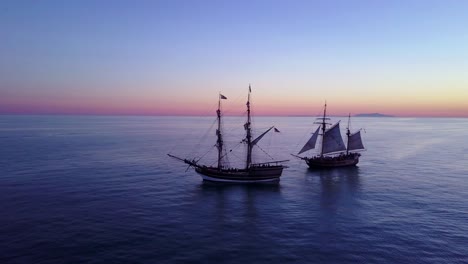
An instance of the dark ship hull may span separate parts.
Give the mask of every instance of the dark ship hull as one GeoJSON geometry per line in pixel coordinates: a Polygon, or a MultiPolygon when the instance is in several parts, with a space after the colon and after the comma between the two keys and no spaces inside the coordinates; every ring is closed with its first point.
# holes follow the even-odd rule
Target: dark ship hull
{"type": "Polygon", "coordinates": [[[215,167],[207,167],[201,166],[195,168],[196,172],[200,174],[205,181],[221,182],[242,183],[251,183],[274,182],[279,182],[284,166],[278,165],[273,166],[253,166],[247,169],[219,169],[215,167]]]}
{"type": "Polygon", "coordinates": [[[358,164],[360,155],[359,153],[351,153],[347,155],[342,155],[333,157],[319,156],[305,159],[306,162],[309,167],[315,169],[328,168],[345,167],[350,166],[354,166],[358,164]]]}

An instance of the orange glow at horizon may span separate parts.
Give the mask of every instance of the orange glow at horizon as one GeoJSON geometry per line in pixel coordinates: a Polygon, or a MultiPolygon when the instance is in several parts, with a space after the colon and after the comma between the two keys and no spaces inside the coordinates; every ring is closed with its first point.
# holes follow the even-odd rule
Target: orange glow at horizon
{"type": "MultiPolygon", "coordinates": [[[[186,116],[215,116],[216,104],[207,109],[207,105],[201,102],[192,104],[186,108],[182,105],[166,104],[114,104],[93,102],[84,104],[72,104],[68,103],[64,104],[52,103],[54,104],[43,103],[31,105],[22,103],[18,104],[3,104],[3,107],[8,108],[11,114],[86,114],[109,115],[163,115],[186,116]]],[[[327,114],[345,116],[351,113],[352,115],[362,113],[378,113],[402,117],[468,117],[468,106],[459,104],[443,105],[445,104],[425,104],[403,103],[391,105],[379,105],[372,103],[366,105],[350,104],[351,103],[339,105],[329,101],[327,108],[327,114]]],[[[323,103],[308,104],[275,104],[259,102],[252,106],[252,114],[260,116],[312,116],[321,115],[323,111],[323,103]]],[[[234,110],[230,109],[224,114],[229,115],[241,115],[245,111],[244,107],[239,110],[234,110]]]]}
{"type": "MultiPolygon", "coordinates": [[[[7,101],[0,100],[0,111],[15,114],[87,114],[110,115],[140,115],[215,116],[215,111],[217,107],[217,93],[207,98],[199,94],[194,95],[186,94],[151,95],[146,97],[141,95],[130,96],[111,96],[107,98],[99,97],[75,97],[71,98],[65,97],[48,97],[39,99],[35,97],[21,98],[11,98],[7,101]]],[[[422,97],[407,93],[405,96],[397,95],[392,96],[388,95],[377,96],[373,95],[352,98],[345,96],[328,96],[327,101],[327,114],[345,116],[349,113],[353,114],[366,113],[378,113],[403,117],[468,117],[468,105],[465,101],[468,96],[464,96],[464,92],[458,93],[448,93],[438,96],[434,93],[429,93],[422,97]]],[[[277,94],[267,93],[265,95],[252,93],[252,114],[260,116],[314,116],[322,114],[324,102],[323,98],[305,95],[303,96],[297,95],[281,96],[277,94]]],[[[222,105],[225,115],[242,115],[245,111],[246,95],[232,96],[226,92],[227,100],[223,100],[222,105]]]]}

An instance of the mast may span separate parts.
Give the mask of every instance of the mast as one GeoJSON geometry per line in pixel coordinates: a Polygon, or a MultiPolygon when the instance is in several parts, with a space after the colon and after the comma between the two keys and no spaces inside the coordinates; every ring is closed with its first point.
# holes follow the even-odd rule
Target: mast
{"type": "Polygon", "coordinates": [[[326,117],[326,106],[327,106],[326,102],[325,102],[323,118],[322,119],[322,143],[320,156],[323,157],[323,153],[324,145],[323,143],[325,134],[326,126],[326,121],[325,123],[326,117]]]}
{"type": "Polygon", "coordinates": [[[218,108],[216,112],[217,114],[217,120],[218,126],[216,131],[217,139],[217,144],[216,144],[218,151],[218,159],[217,166],[218,170],[221,170],[222,164],[222,157],[223,143],[221,131],[221,94],[219,94],[218,108]]]}
{"type": "Polygon", "coordinates": [[[347,133],[346,131],[347,139],[346,154],[347,155],[349,154],[349,150],[350,136],[351,135],[350,128],[350,114],[349,112],[348,120],[347,133]]]}
{"type": "Polygon", "coordinates": [[[251,124],[250,105],[250,99],[251,87],[249,83],[249,85],[248,100],[246,106],[247,104],[247,121],[244,126],[244,127],[246,131],[246,136],[245,140],[247,144],[247,150],[246,165],[246,169],[248,169],[252,161],[252,142],[251,137],[252,139],[251,132],[251,124]]]}

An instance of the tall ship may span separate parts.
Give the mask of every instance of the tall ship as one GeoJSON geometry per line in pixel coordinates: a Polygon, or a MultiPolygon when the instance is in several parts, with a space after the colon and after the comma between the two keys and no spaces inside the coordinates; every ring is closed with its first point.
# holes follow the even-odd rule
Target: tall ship
{"type": "Polygon", "coordinates": [[[225,159],[228,152],[225,148],[224,139],[224,135],[221,124],[222,124],[221,101],[228,98],[219,93],[217,115],[216,143],[217,153],[217,162],[216,166],[201,164],[199,159],[186,159],[170,154],[166,154],[169,156],[185,163],[190,167],[194,167],[196,172],[206,181],[240,183],[252,183],[275,182],[279,182],[283,170],[286,166],[281,164],[289,160],[270,161],[259,163],[252,162],[252,155],[254,148],[257,144],[267,133],[271,131],[280,132],[273,126],[255,138],[253,138],[252,129],[250,101],[251,88],[249,84],[249,89],[247,101],[247,119],[244,125],[245,135],[241,142],[246,146],[245,166],[241,167],[233,167],[229,166],[225,159]]]}
{"type": "Polygon", "coordinates": [[[326,117],[326,110],[327,106],[325,102],[323,117],[317,118],[317,121],[313,124],[320,124],[310,138],[299,152],[295,157],[299,158],[305,161],[310,168],[330,168],[350,166],[355,166],[359,161],[361,155],[359,152],[365,149],[361,137],[361,129],[351,134],[350,127],[350,123],[351,115],[348,116],[348,125],[346,133],[347,143],[345,144],[340,131],[340,121],[334,124],[329,123],[330,118],[326,117]],[[297,156],[303,153],[315,149],[319,153],[311,157],[307,157],[297,156]],[[320,144],[316,144],[318,140],[320,144]]]}

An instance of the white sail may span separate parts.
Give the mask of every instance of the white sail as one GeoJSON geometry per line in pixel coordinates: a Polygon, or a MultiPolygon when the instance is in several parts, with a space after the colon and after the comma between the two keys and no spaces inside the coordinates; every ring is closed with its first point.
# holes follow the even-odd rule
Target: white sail
{"type": "Polygon", "coordinates": [[[348,150],[360,150],[365,149],[362,142],[360,131],[350,135],[348,141],[349,139],[348,146],[348,150]]]}
{"type": "Polygon", "coordinates": [[[274,126],[273,126],[270,128],[255,139],[251,142],[251,144],[252,146],[258,143],[270,130],[274,128],[274,126]]]}
{"type": "Polygon", "coordinates": [[[329,129],[325,131],[325,133],[323,136],[323,154],[337,152],[346,150],[346,147],[341,136],[339,124],[339,122],[338,122],[329,129]]]}
{"type": "Polygon", "coordinates": [[[311,137],[303,147],[298,154],[298,155],[302,153],[311,149],[314,149],[315,147],[319,132],[320,127],[320,125],[314,133],[313,133],[311,137]]]}

